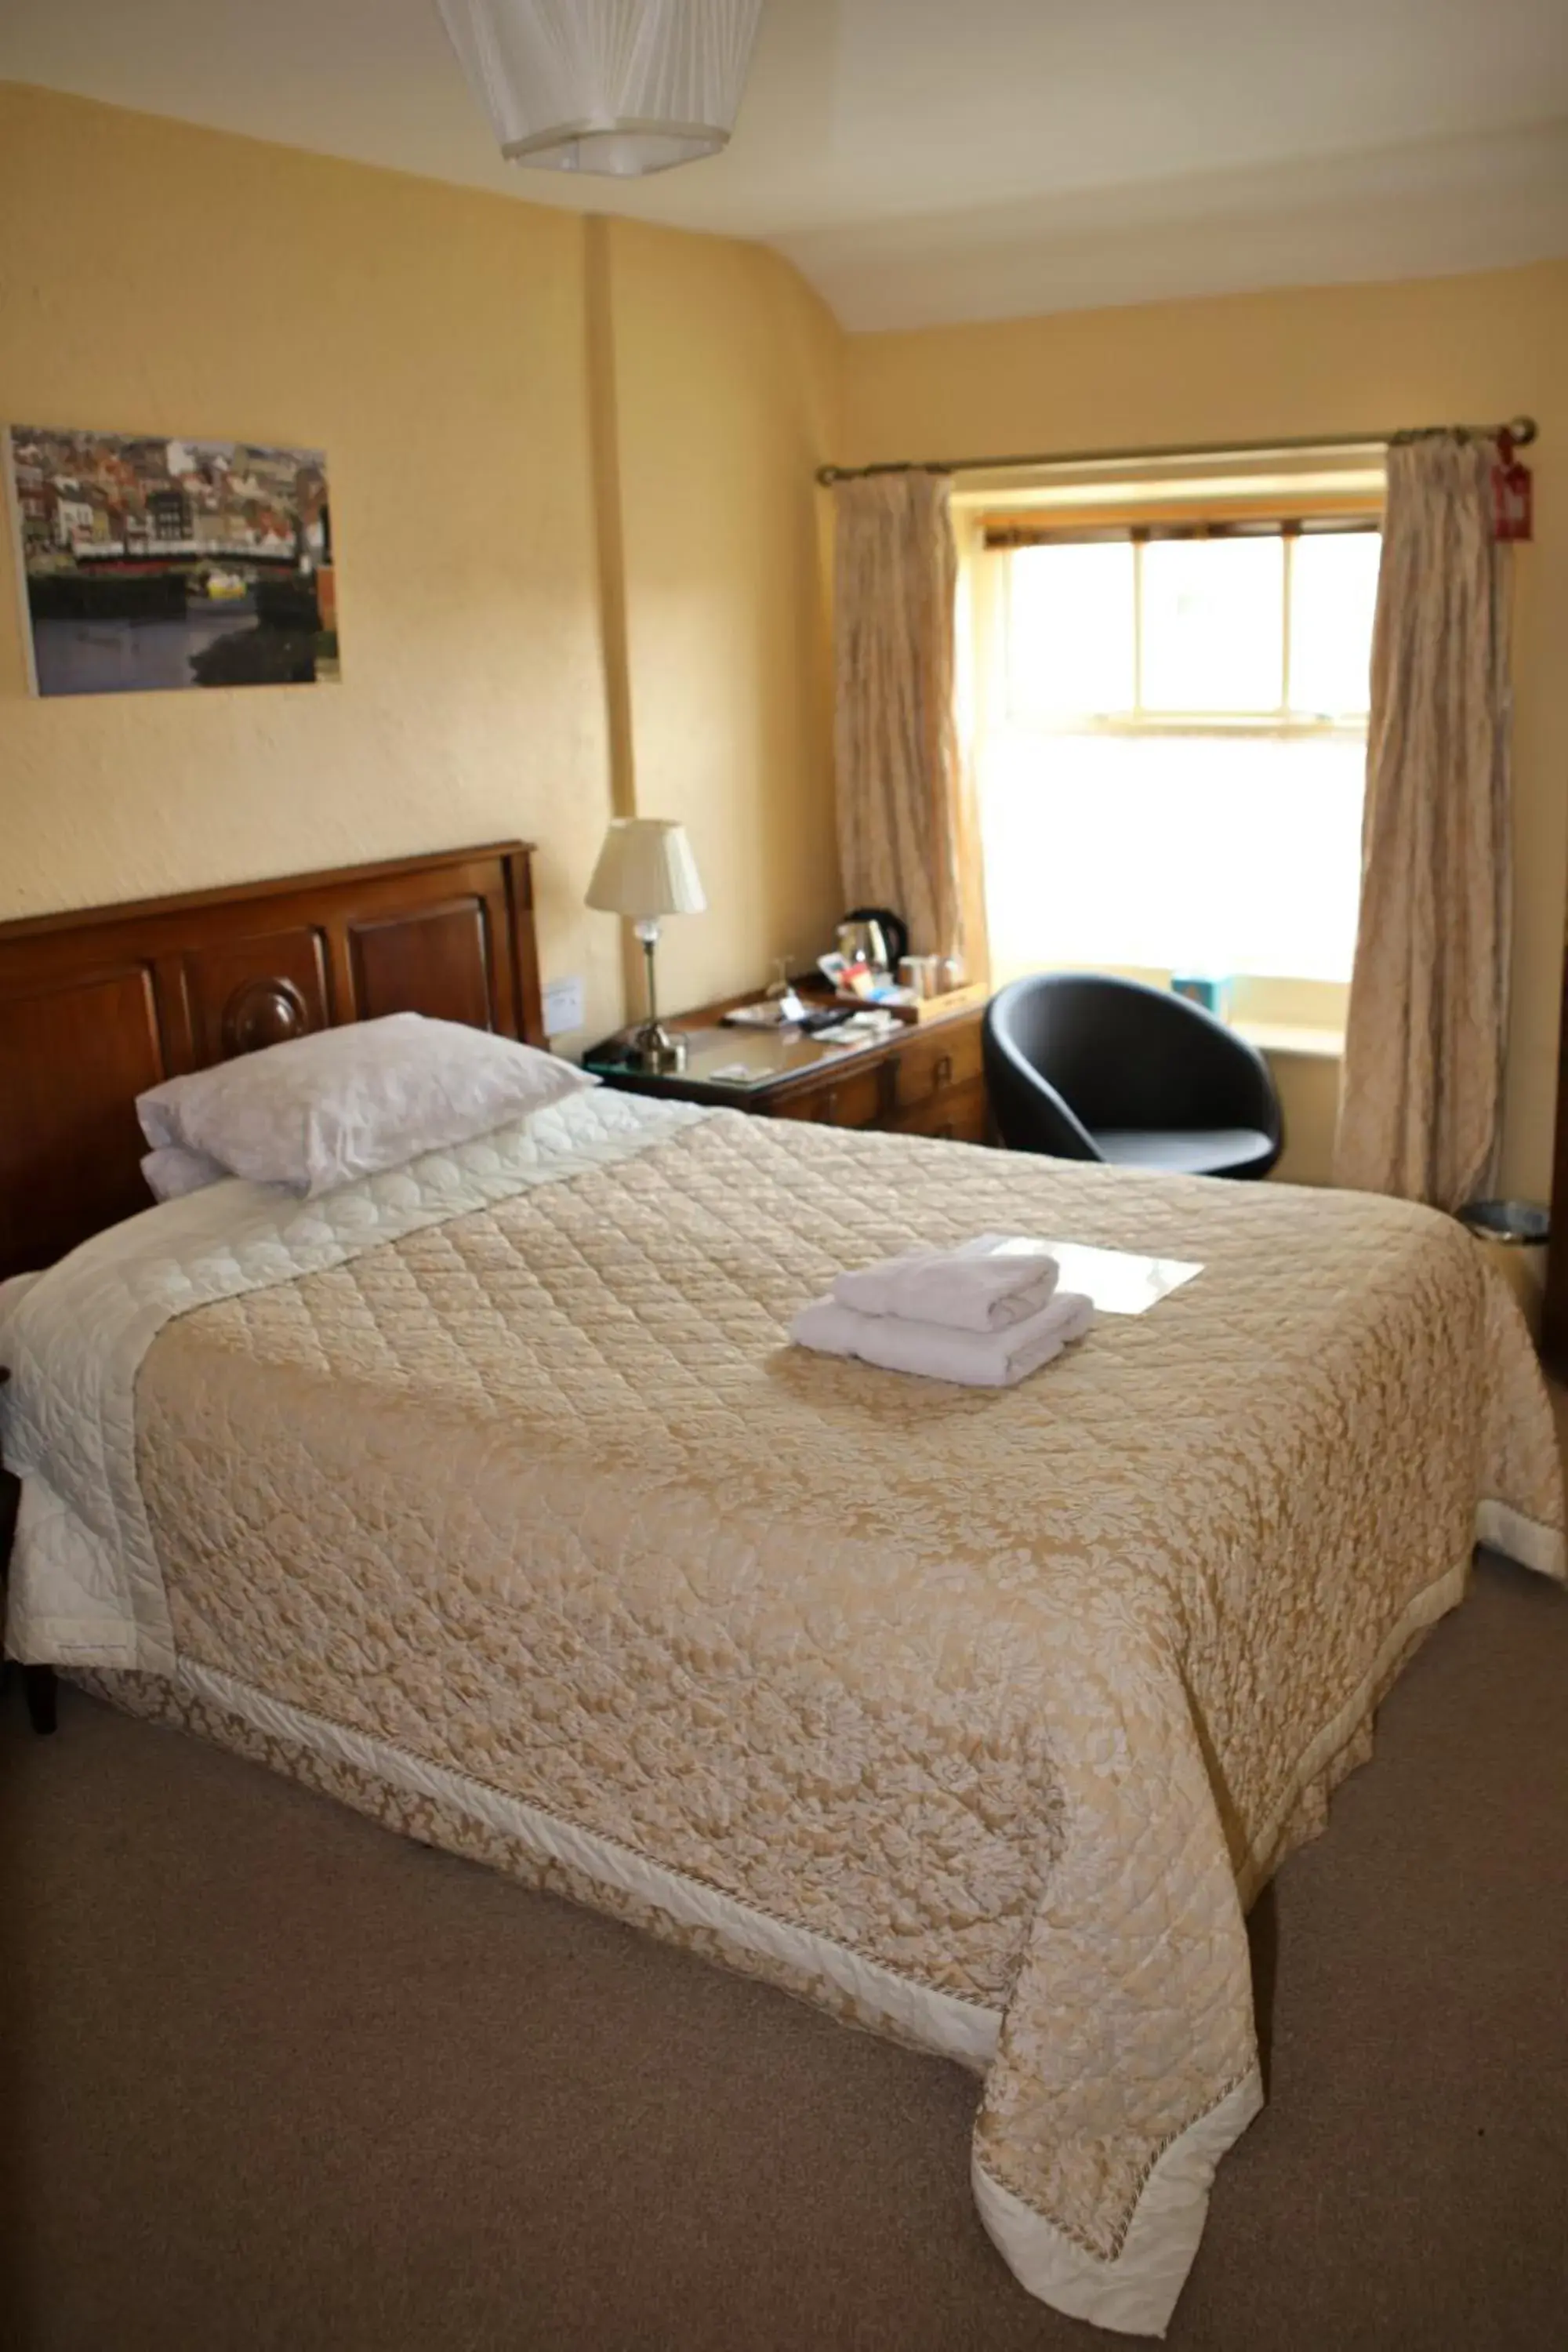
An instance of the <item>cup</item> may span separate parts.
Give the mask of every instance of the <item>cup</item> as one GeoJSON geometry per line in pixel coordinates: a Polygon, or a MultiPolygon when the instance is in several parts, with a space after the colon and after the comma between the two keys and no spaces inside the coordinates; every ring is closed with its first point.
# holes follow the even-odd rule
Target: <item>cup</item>
{"type": "Polygon", "coordinates": [[[903,958],[899,966],[899,980],[920,1000],[929,999],[940,991],[940,964],[938,957],[928,955],[915,955],[903,958]]]}

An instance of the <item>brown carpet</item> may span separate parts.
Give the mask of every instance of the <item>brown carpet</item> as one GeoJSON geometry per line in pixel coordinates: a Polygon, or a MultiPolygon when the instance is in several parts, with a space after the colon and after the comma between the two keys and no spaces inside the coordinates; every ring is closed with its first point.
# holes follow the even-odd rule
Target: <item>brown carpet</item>
{"type": "MultiPolygon", "coordinates": [[[[4,1909],[0,2337],[25,2352],[479,2351],[479,2347],[649,2347],[649,2352],[1041,2351],[1110,2341],[1031,2302],[1013,2282],[973,2219],[965,2176],[974,2085],[961,2071],[852,2033],[785,1998],[386,1832],[247,1764],[67,1692],[55,1740],[31,1740],[13,1689],[0,1726],[4,1909]]],[[[1220,2170],[1207,2235],[1169,2341],[1214,2352],[1563,2347],[1568,2315],[1568,1595],[1500,1564],[1484,1564],[1469,1603],[1437,1630],[1384,1710],[1377,1759],[1341,1790],[1328,1837],[1292,1860],[1255,1918],[1272,2104],[1220,2170]]]]}

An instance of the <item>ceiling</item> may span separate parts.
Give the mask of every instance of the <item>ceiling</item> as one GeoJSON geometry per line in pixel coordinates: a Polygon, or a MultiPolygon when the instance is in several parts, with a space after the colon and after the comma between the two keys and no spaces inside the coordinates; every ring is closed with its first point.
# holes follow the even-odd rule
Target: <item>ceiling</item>
{"type": "Polygon", "coordinates": [[[1568,6],[1561,0],[769,0],[740,126],[725,156],[637,184],[577,180],[503,165],[427,0],[0,0],[0,75],[277,142],[552,204],[763,240],[791,257],[854,330],[1007,316],[1280,285],[1431,274],[1568,255],[1568,6]]]}

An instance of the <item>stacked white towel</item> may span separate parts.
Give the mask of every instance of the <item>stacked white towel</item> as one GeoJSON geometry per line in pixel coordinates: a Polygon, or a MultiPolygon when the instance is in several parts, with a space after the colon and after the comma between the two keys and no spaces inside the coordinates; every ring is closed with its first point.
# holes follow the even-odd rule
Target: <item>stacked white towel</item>
{"type": "Polygon", "coordinates": [[[1058,1261],[1048,1254],[1005,1247],[1006,1236],[984,1233],[952,1250],[914,1251],[836,1277],[832,1295],[839,1305],[868,1315],[898,1317],[970,1331],[991,1332],[1026,1319],[1048,1305],[1058,1285],[1058,1261]]]}
{"type": "Polygon", "coordinates": [[[952,1251],[917,1252],[837,1278],[832,1295],[811,1303],[795,1319],[790,1335],[796,1343],[819,1351],[859,1359],[885,1369],[970,1385],[1010,1387],[1047,1363],[1088,1329],[1093,1318],[1093,1302],[1084,1295],[1058,1291],[1056,1262],[1046,1255],[994,1254],[997,1236],[984,1235],[952,1251]]]}

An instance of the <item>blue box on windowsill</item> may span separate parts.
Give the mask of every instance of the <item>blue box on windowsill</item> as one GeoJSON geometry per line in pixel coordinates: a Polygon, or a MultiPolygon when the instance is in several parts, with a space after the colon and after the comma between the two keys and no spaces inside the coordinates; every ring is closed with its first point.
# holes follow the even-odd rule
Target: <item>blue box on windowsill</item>
{"type": "Polygon", "coordinates": [[[1208,973],[1173,973],[1170,985],[1173,992],[1186,998],[1221,1020],[1228,1022],[1230,1018],[1233,982],[1229,976],[1208,973]]]}

